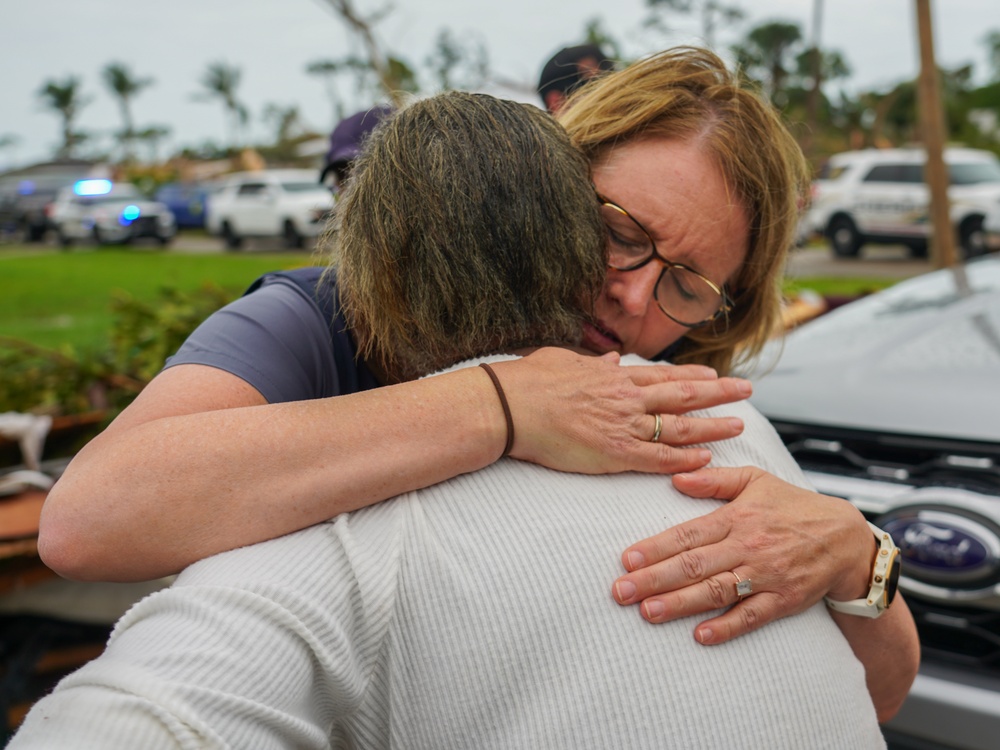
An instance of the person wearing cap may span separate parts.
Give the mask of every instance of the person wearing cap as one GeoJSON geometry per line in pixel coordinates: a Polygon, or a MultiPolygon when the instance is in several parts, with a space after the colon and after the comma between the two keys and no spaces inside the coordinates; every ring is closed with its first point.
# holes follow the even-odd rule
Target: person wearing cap
{"type": "Polygon", "coordinates": [[[320,184],[326,184],[328,176],[332,176],[332,186],[335,192],[342,188],[354,161],[360,153],[365,140],[375,128],[393,109],[390,105],[382,104],[368,109],[362,110],[340,121],[330,135],[330,146],[326,159],[326,163],[320,174],[319,180],[320,184]]]}
{"type": "Polygon", "coordinates": [[[562,48],[546,62],[541,73],[538,86],[538,92],[547,110],[554,114],[560,109],[570,94],[587,81],[604,72],[613,70],[614,63],[597,44],[584,44],[562,48]]]}

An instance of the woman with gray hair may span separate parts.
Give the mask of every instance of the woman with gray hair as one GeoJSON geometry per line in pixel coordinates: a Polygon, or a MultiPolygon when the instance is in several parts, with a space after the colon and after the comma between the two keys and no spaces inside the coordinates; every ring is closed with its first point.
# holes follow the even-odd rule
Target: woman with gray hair
{"type": "Polygon", "coordinates": [[[538,108],[484,96],[455,92],[410,104],[408,115],[386,127],[360,158],[335,216],[331,273],[336,273],[343,311],[361,358],[382,384],[405,381],[473,356],[529,346],[577,344],[604,279],[604,230],[585,159],[570,143],[562,127],[538,108]]]}

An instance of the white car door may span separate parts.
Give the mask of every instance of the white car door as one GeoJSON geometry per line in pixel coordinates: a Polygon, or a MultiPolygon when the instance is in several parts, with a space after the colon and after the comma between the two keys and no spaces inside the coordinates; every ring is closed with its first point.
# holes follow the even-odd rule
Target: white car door
{"type": "Polygon", "coordinates": [[[238,235],[264,235],[273,233],[270,227],[272,223],[269,219],[269,214],[273,213],[274,198],[270,186],[263,181],[245,182],[239,186],[233,199],[231,210],[232,223],[238,235]]]}
{"type": "Polygon", "coordinates": [[[91,200],[86,197],[74,195],[67,203],[59,225],[62,235],[68,238],[79,239],[89,239],[93,234],[93,227],[91,222],[84,221],[89,217],[89,211],[91,200]]]}
{"type": "Polygon", "coordinates": [[[923,165],[918,163],[887,163],[873,166],[861,179],[856,196],[855,216],[861,233],[874,236],[926,237],[928,233],[928,194],[923,178],[923,165]]]}

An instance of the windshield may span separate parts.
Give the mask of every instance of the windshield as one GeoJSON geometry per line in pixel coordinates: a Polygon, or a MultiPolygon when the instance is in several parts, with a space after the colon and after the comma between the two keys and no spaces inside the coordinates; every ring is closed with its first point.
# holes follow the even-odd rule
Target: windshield
{"type": "Polygon", "coordinates": [[[846,170],[848,165],[843,164],[839,165],[832,165],[829,161],[823,164],[817,176],[817,179],[822,180],[837,180],[846,170]]]}
{"type": "Polygon", "coordinates": [[[967,185],[983,183],[1000,182],[1000,162],[976,162],[974,163],[962,163],[949,165],[950,182],[954,185],[967,185]]]}

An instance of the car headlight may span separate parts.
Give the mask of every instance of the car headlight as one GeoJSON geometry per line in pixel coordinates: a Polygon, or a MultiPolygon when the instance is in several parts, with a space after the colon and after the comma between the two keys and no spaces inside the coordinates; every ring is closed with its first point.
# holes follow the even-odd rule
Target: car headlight
{"type": "Polygon", "coordinates": [[[126,227],[140,217],[141,211],[138,206],[131,204],[123,208],[118,218],[118,222],[121,226],[126,227]]]}

